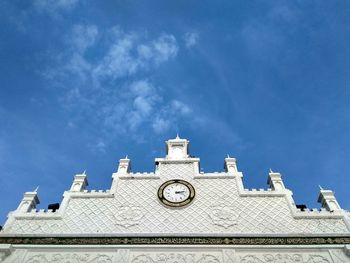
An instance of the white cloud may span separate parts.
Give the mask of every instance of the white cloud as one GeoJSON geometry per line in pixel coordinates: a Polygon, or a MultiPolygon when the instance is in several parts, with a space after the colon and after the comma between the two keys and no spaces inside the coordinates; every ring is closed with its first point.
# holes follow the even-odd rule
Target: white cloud
{"type": "Polygon", "coordinates": [[[156,40],[152,42],[153,52],[154,60],[157,64],[158,63],[164,62],[174,57],[177,55],[178,49],[175,37],[173,35],[163,34],[156,40]]]}
{"type": "Polygon", "coordinates": [[[187,115],[191,113],[191,109],[185,104],[182,102],[177,100],[173,100],[171,103],[171,107],[173,111],[180,113],[182,115],[187,115]]]}
{"type": "Polygon", "coordinates": [[[68,63],[65,67],[65,70],[68,72],[75,74],[83,81],[85,81],[92,67],[92,65],[88,62],[87,62],[83,56],[77,53],[73,53],[68,63]]]}
{"type": "Polygon", "coordinates": [[[152,127],[155,133],[159,134],[164,133],[169,130],[170,126],[170,121],[159,117],[157,118],[156,118],[152,124],[152,127]]]}
{"type": "Polygon", "coordinates": [[[71,37],[69,39],[70,44],[71,44],[74,49],[74,52],[83,53],[84,53],[86,49],[94,45],[96,41],[98,34],[98,30],[97,26],[93,25],[75,25],[73,28],[71,37]]]}
{"type": "Polygon", "coordinates": [[[148,70],[151,66],[156,66],[173,58],[177,55],[178,49],[175,37],[173,35],[163,34],[155,40],[148,42],[140,43],[142,40],[140,35],[133,33],[126,34],[119,30],[116,34],[116,38],[110,48],[108,52],[93,71],[93,75],[94,83],[97,85],[106,78],[114,80],[123,77],[132,75],[142,70],[148,70]]]}
{"type": "Polygon", "coordinates": [[[89,148],[102,151],[106,144],[106,138],[120,134],[129,134],[136,138],[146,133],[162,133],[167,131],[171,128],[176,129],[179,124],[180,118],[188,117],[192,111],[190,107],[180,100],[170,100],[165,98],[163,89],[155,85],[153,81],[147,79],[148,73],[176,57],[179,50],[176,39],[173,35],[164,33],[150,40],[145,33],[125,32],[118,27],[114,27],[109,30],[101,31],[94,25],[75,25],[65,40],[67,47],[64,51],[57,55],[56,65],[44,73],[49,80],[59,82],[64,92],[61,102],[71,114],[70,122],[77,126],[83,119],[100,129],[99,134],[104,133],[106,137],[96,139],[94,144],[89,148]],[[96,54],[92,57],[88,49],[96,54]]]}
{"type": "Polygon", "coordinates": [[[198,41],[199,37],[198,33],[192,32],[187,32],[184,36],[185,46],[188,48],[190,48],[196,45],[198,41]]]}

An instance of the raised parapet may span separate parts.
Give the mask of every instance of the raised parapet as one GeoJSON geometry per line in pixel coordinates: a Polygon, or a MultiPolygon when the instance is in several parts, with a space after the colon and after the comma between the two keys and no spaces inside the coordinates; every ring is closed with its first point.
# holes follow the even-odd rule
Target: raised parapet
{"type": "Polygon", "coordinates": [[[86,186],[88,186],[87,176],[85,172],[85,171],[81,174],[79,174],[75,175],[72,185],[70,189],[71,192],[81,192],[85,190],[86,186]]]}
{"type": "Polygon", "coordinates": [[[236,159],[234,158],[230,158],[232,157],[228,156],[225,158],[224,167],[225,171],[228,172],[238,172],[237,167],[236,159]]]}
{"type": "Polygon", "coordinates": [[[29,212],[36,208],[36,205],[40,203],[37,192],[36,190],[32,192],[25,192],[22,200],[19,205],[17,209],[17,211],[24,212],[29,212]]]}
{"type": "Polygon", "coordinates": [[[284,190],[285,188],[282,178],[282,175],[279,173],[274,172],[270,171],[267,183],[270,185],[271,189],[276,190],[274,191],[284,190]]]}
{"type": "Polygon", "coordinates": [[[120,159],[119,162],[118,169],[117,173],[120,174],[126,174],[130,172],[131,168],[131,164],[130,159],[129,160],[127,156],[123,159],[120,159]]]}
{"type": "Polygon", "coordinates": [[[321,188],[320,191],[319,197],[318,198],[318,202],[321,203],[322,207],[330,211],[340,210],[341,209],[340,206],[337,201],[333,192],[334,191],[329,190],[325,190],[321,188]]]}

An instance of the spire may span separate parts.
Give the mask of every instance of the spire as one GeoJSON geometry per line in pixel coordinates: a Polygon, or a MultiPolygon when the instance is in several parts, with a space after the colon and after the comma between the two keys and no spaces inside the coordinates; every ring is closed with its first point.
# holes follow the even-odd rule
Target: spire
{"type": "Polygon", "coordinates": [[[39,186],[37,186],[33,192],[37,193],[39,189],[39,186]]]}

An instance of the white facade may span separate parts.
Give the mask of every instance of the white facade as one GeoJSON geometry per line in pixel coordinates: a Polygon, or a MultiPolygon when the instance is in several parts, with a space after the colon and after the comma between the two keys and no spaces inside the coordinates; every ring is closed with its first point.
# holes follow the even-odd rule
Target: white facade
{"type": "MultiPolygon", "coordinates": [[[[199,158],[191,158],[188,153],[188,140],[177,138],[167,141],[167,157],[155,159],[156,168],[154,173],[131,173],[129,159],[120,159],[118,171],[112,175],[113,181],[110,189],[106,191],[86,191],[87,179],[85,174],[76,175],[70,190],[65,192],[60,208],[56,212],[48,211],[36,211],[35,206],[39,201],[36,192],[26,192],[17,210],[10,213],[4,228],[0,233],[0,258],[6,262],[166,262],[243,262],[247,263],[276,262],[350,262],[350,214],[339,206],[332,191],[320,190],[319,200],[323,208],[319,210],[308,210],[302,211],[296,208],[291,191],[285,188],[280,174],[271,172],[268,177],[270,188],[265,190],[245,189],[242,182],[243,174],[237,170],[236,160],[229,157],[225,159],[225,171],[218,173],[201,173],[199,169],[199,158]],[[194,187],[193,196],[190,203],[180,207],[170,207],[161,202],[159,188],[165,183],[172,180],[182,180],[194,187]]],[[[175,191],[182,199],[182,191],[175,191]]]]}

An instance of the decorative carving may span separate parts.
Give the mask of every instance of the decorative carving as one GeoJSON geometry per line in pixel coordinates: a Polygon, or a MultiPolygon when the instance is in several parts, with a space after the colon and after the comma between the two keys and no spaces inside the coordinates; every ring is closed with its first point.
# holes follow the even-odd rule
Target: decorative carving
{"type": "Polygon", "coordinates": [[[156,261],[152,261],[154,260],[149,256],[145,255],[140,255],[136,257],[130,262],[135,263],[153,263],[156,261]]]}
{"type": "Polygon", "coordinates": [[[332,261],[330,261],[325,257],[319,255],[291,254],[263,254],[261,255],[248,255],[241,257],[239,262],[242,263],[329,263],[332,261]]]}
{"type": "Polygon", "coordinates": [[[43,255],[36,255],[29,257],[26,262],[27,263],[44,263],[49,262],[45,256],[43,255]]]}
{"type": "Polygon", "coordinates": [[[115,262],[122,263],[127,263],[131,262],[129,260],[129,249],[118,249],[116,256],[115,262]]]}
{"type": "Polygon", "coordinates": [[[178,253],[160,253],[158,254],[146,254],[136,255],[131,262],[134,263],[220,263],[222,262],[219,258],[218,256],[209,254],[197,254],[197,255],[193,253],[182,254],[178,253]]]}
{"type": "Polygon", "coordinates": [[[56,253],[58,254],[48,255],[46,256],[41,254],[35,255],[32,256],[27,259],[26,263],[44,263],[49,262],[70,263],[112,263],[112,256],[110,256],[102,254],[95,255],[91,254],[80,254],[76,253],[72,254],[65,253],[59,254],[61,253],[56,253]]]}
{"type": "Polygon", "coordinates": [[[345,258],[347,257],[346,256],[343,250],[329,250],[329,252],[331,255],[334,261],[334,262],[345,263],[349,260],[345,258]]]}
{"type": "Polygon", "coordinates": [[[221,245],[316,245],[314,244],[323,245],[331,245],[350,244],[350,237],[280,237],[107,237],[103,236],[99,237],[22,237],[0,237],[0,243],[9,244],[20,244],[43,245],[112,245],[110,244],[116,245],[120,244],[139,245],[143,244],[152,245],[166,244],[171,245],[214,245],[212,246],[221,245]]]}
{"type": "Polygon", "coordinates": [[[116,221],[116,225],[120,225],[125,227],[127,228],[131,226],[139,224],[139,222],[143,216],[143,215],[139,207],[122,206],[117,208],[117,212],[115,214],[116,221]]]}
{"type": "Polygon", "coordinates": [[[211,255],[204,255],[197,261],[195,262],[198,263],[219,263],[221,262],[218,257],[211,255]]]}
{"type": "Polygon", "coordinates": [[[225,228],[232,226],[237,224],[237,220],[239,216],[235,210],[234,207],[230,207],[221,205],[219,206],[214,206],[212,207],[209,215],[212,220],[213,224],[221,226],[225,228]]]}
{"type": "Polygon", "coordinates": [[[223,259],[225,263],[233,263],[237,262],[235,260],[235,250],[233,249],[223,249],[223,253],[224,259],[223,259]]]}

